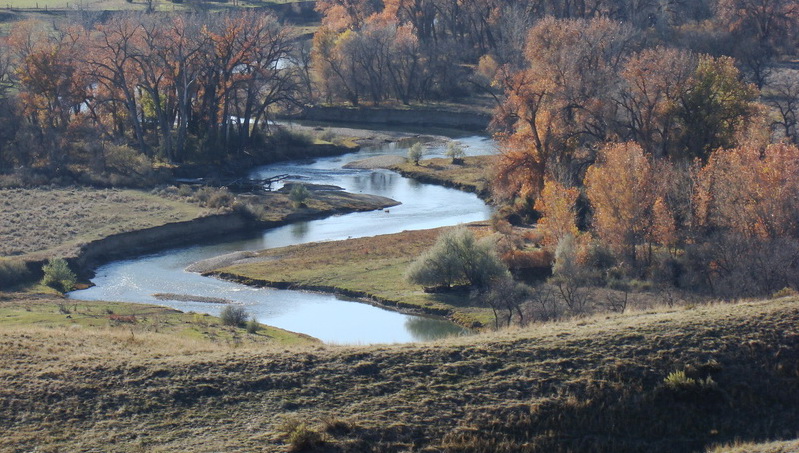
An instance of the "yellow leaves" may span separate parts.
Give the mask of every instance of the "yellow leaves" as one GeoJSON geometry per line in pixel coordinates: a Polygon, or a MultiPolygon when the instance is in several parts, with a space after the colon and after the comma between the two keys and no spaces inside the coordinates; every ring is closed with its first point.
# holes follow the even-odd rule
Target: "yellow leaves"
{"type": "Polygon", "coordinates": [[[576,221],[575,203],[579,194],[578,188],[567,188],[556,181],[549,179],[545,181],[541,195],[535,203],[535,209],[541,213],[543,217],[539,220],[538,225],[544,236],[544,245],[555,246],[559,240],[567,235],[578,236],[576,221]]]}
{"type": "Polygon", "coordinates": [[[634,143],[609,144],[600,151],[598,162],[589,169],[584,180],[587,195],[594,210],[594,227],[600,238],[618,253],[631,253],[634,249],[635,245],[643,241],[650,231],[652,223],[652,208],[654,201],[654,186],[652,167],[640,146],[634,143]]]}
{"type": "Polygon", "coordinates": [[[729,150],[717,150],[711,156],[706,166],[699,174],[698,188],[695,198],[699,220],[704,226],[728,229],[749,237],[775,238],[782,236],[795,236],[799,230],[799,147],[779,144],[767,146],[763,151],[754,146],[743,146],[729,150]]]}

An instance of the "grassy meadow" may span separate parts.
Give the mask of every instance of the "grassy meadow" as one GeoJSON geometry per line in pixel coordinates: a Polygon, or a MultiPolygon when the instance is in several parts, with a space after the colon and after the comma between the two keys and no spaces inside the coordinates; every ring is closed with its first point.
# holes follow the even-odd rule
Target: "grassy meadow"
{"type": "MultiPolygon", "coordinates": [[[[264,250],[237,263],[215,270],[214,274],[252,284],[266,284],[274,286],[329,290],[367,297],[384,305],[445,316],[462,325],[472,327],[487,325],[493,319],[490,310],[484,306],[476,305],[463,293],[426,293],[421,286],[408,283],[403,276],[409,264],[434,244],[443,229],[439,229],[408,231],[396,234],[339,241],[311,243],[281,248],[264,250]]],[[[479,237],[490,233],[487,224],[472,224],[467,227],[472,229],[479,237]]]]}
{"type": "Polygon", "coordinates": [[[243,328],[223,325],[219,318],[205,314],[187,313],[161,306],[153,305],[96,301],[83,301],[68,299],[56,295],[34,294],[0,293],[0,331],[72,331],[92,335],[106,335],[122,338],[132,342],[140,341],[150,343],[153,351],[171,344],[176,345],[187,344],[193,347],[208,347],[212,349],[217,347],[272,344],[289,345],[315,343],[314,338],[261,324],[255,333],[249,333],[243,328]]]}
{"type": "Polygon", "coordinates": [[[777,451],[799,436],[799,327],[799,300],[781,299],[597,317],[423,344],[352,347],[313,345],[288,347],[184,341],[154,333],[130,335],[129,329],[19,326],[0,325],[0,449],[11,451],[113,450],[118,451],[385,451],[563,452],[567,451],[650,452],[716,451],[777,451]]]}
{"type": "Polygon", "coordinates": [[[391,167],[391,169],[399,172],[404,176],[424,182],[439,184],[456,188],[466,191],[476,193],[482,197],[487,197],[489,193],[488,184],[490,177],[488,173],[496,156],[472,156],[463,158],[462,163],[452,164],[451,159],[437,158],[422,160],[418,166],[410,162],[391,167]]]}

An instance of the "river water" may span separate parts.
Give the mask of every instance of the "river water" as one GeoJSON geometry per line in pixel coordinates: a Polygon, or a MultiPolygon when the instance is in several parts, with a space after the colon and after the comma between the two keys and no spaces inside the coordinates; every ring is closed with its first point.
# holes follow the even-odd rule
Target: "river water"
{"type": "MultiPolygon", "coordinates": [[[[388,197],[403,203],[388,210],[346,214],[315,221],[301,222],[264,231],[249,238],[167,250],[159,253],[111,263],[98,268],[91,288],[70,293],[72,299],[138,302],[164,305],[181,310],[218,315],[224,304],[155,299],[154,294],[165,293],[228,299],[240,303],[261,323],[313,336],[327,343],[347,344],[397,343],[429,340],[464,332],[461,328],[446,321],[394,312],[329,294],[250,287],[203,276],[184,270],[191,263],[231,252],[272,248],[317,241],[338,240],[459,224],[488,219],[491,209],[474,194],[414,181],[387,170],[343,169],[344,164],[369,157],[390,154],[405,155],[408,151],[391,144],[341,156],[304,161],[285,162],[253,169],[251,177],[264,178],[280,174],[291,174],[290,180],[318,184],[333,184],[355,193],[361,192],[388,197]]],[[[494,141],[480,136],[457,137],[469,156],[494,153],[494,141]]],[[[444,147],[426,150],[425,158],[443,156],[444,147]]]]}

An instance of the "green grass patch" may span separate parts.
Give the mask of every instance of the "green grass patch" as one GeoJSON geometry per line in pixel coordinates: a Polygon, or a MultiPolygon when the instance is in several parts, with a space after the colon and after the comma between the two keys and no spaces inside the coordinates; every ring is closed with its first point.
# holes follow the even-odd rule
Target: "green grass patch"
{"type": "Polygon", "coordinates": [[[0,302],[0,331],[9,329],[30,328],[64,329],[79,330],[85,329],[115,331],[132,335],[155,334],[186,340],[193,340],[227,345],[264,344],[285,345],[308,344],[316,341],[306,335],[298,334],[262,324],[256,334],[250,334],[242,327],[225,326],[218,317],[190,312],[186,313],[162,306],[114,302],[72,300],[55,296],[20,294],[6,294],[0,302]]]}

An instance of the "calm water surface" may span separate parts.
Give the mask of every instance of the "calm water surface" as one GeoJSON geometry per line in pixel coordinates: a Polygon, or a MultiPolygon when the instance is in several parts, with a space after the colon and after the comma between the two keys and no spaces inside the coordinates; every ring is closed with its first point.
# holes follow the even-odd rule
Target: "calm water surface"
{"type": "MultiPolygon", "coordinates": [[[[346,214],[267,230],[251,238],[168,250],[155,254],[108,264],[97,269],[93,288],[69,293],[72,299],[122,301],[161,304],[181,310],[217,315],[225,305],[220,304],[163,300],[155,299],[154,294],[165,293],[222,298],[240,303],[260,322],[315,337],[327,343],[362,344],[423,341],[463,332],[461,328],[446,321],[402,314],[331,295],[310,292],[254,288],[202,276],[184,270],[187,266],[197,261],[232,252],[264,249],[317,241],[337,240],[444,226],[488,219],[491,209],[474,195],[447,188],[416,182],[389,171],[344,169],[346,163],[374,156],[389,154],[405,155],[407,150],[390,145],[346,155],[309,161],[286,162],[254,169],[250,176],[261,178],[288,173],[294,181],[337,185],[349,191],[381,195],[403,203],[384,211],[346,214]]],[[[493,153],[494,142],[484,137],[473,136],[458,138],[470,156],[493,153]]],[[[443,147],[427,151],[426,157],[443,156],[443,147]]]]}

